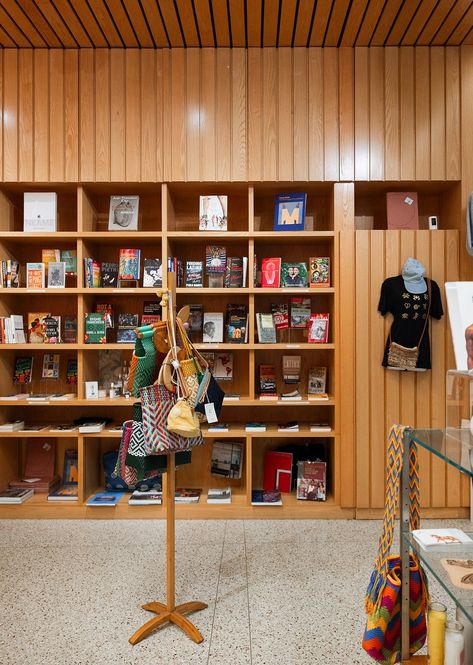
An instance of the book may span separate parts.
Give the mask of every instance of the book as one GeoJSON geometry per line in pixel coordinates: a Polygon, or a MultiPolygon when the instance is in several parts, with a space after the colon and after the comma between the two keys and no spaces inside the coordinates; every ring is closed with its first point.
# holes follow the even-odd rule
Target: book
{"type": "Polygon", "coordinates": [[[143,301],[143,312],[141,320],[141,325],[147,325],[156,323],[161,320],[161,308],[160,301],[143,301]]]}
{"type": "Polygon", "coordinates": [[[290,421],[286,423],[282,423],[278,424],[278,432],[298,432],[300,431],[299,424],[297,421],[290,421]]]}
{"type": "Polygon", "coordinates": [[[307,264],[303,262],[283,262],[281,268],[281,286],[285,288],[307,288],[307,264]]]}
{"type": "Polygon", "coordinates": [[[308,390],[309,400],[312,396],[314,398],[318,397],[321,398],[326,397],[328,399],[326,391],[327,367],[313,367],[308,369],[308,390]]]}
{"type": "Polygon", "coordinates": [[[223,342],[223,313],[219,312],[205,312],[203,316],[203,343],[219,343],[223,342]]]}
{"type": "Polygon", "coordinates": [[[308,337],[308,343],[327,343],[329,335],[329,313],[316,313],[310,315],[310,325],[308,337]]]}
{"type": "Polygon", "coordinates": [[[302,360],[301,356],[297,355],[282,355],[282,366],[283,380],[285,384],[296,384],[300,382],[301,368],[302,364],[302,360]]]}
{"type": "Polygon", "coordinates": [[[330,257],[311,257],[309,260],[310,275],[309,273],[309,284],[311,288],[319,288],[330,287],[330,257]]]}
{"type": "MultiPolygon", "coordinates": [[[[77,397],[76,393],[58,393],[50,396],[50,400],[53,401],[66,401],[74,399],[77,397]]],[[[67,379],[66,382],[67,384],[67,379]]]]}
{"type": "Polygon", "coordinates": [[[256,319],[258,336],[258,340],[260,344],[269,344],[276,343],[277,340],[276,335],[276,328],[274,323],[273,314],[256,313],[256,319]]]}
{"type": "Polygon", "coordinates": [[[418,201],[418,197],[416,192],[388,192],[386,195],[387,217],[387,229],[419,229],[418,201]]]}
{"type": "Polygon", "coordinates": [[[202,490],[200,489],[180,488],[176,488],[175,493],[175,503],[198,503],[199,501],[202,490]]]}
{"type": "Polygon", "coordinates": [[[26,432],[34,432],[43,431],[49,429],[50,426],[47,424],[35,424],[27,425],[25,424],[21,431],[26,432]]]}
{"type": "Polygon", "coordinates": [[[331,432],[332,430],[331,425],[330,427],[329,423],[323,422],[318,422],[316,423],[311,423],[309,424],[309,428],[311,432],[331,432]]]}
{"type": "Polygon", "coordinates": [[[9,484],[11,488],[22,488],[27,487],[39,492],[48,492],[56,488],[59,479],[55,474],[55,463],[56,441],[53,439],[26,439],[26,448],[25,461],[23,475],[19,478],[12,480],[9,484]]]}
{"type": "Polygon", "coordinates": [[[271,310],[273,318],[274,323],[276,330],[280,330],[289,328],[289,309],[287,303],[275,303],[271,305],[271,310]]]}
{"type": "Polygon", "coordinates": [[[78,492],[77,487],[69,486],[63,486],[48,495],[48,501],[78,501],[78,492]]]}
{"type": "MultiPolygon", "coordinates": [[[[210,372],[214,375],[214,378],[217,378],[214,373],[215,367],[215,352],[211,351],[202,351],[201,354],[206,361],[208,363],[210,372]]],[[[232,357],[232,363],[233,361],[233,356],[234,355],[230,354],[232,357]]]]}
{"type": "Polygon", "coordinates": [[[49,401],[52,395],[47,393],[31,393],[33,394],[28,394],[26,397],[27,401],[40,402],[44,402],[49,401]]]}
{"type": "Polygon", "coordinates": [[[212,371],[215,379],[219,381],[231,381],[233,378],[233,352],[220,352],[215,354],[215,362],[214,367],[212,371]]]}
{"type": "Polygon", "coordinates": [[[256,506],[281,506],[283,505],[281,496],[281,492],[277,490],[265,490],[257,489],[252,491],[252,498],[251,505],[256,506]]]}
{"type": "Polygon", "coordinates": [[[318,461],[301,461],[297,461],[297,499],[303,500],[322,501],[326,500],[326,462],[318,461]]]}
{"type": "Polygon", "coordinates": [[[24,232],[31,232],[48,233],[57,231],[57,192],[25,192],[23,196],[23,228],[24,232]]]}
{"type": "Polygon", "coordinates": [[[32,382],[32,377],[33,359],[32,355],[27,357],[17,357],[15,360],[15,366],[13,376],[13,383],[27,384],[32,382]]]}
{"type": "Polygon", "coordinates": [[[228,195],[207,195],[199,197],[199,231],[227,231],[228,195]]]}
{"type": "Polygon", "coordinates": [[[26,398],[26,394],[22,393],[18,393],[20,394],[12,394],[4,395],[0,396],[0,400],[15,401],[22,400],[26,398]]]}
{"type": "MultiPolygon", "coordinates": [[[[64,452],[62,483],[61,487],[48,495],[48,500],[55,501],[64,500],[73,501],[78,499],[78,481],[79,477],[78,466],[78,453],[77,449],[66,449],[64,452]]],[[[64,429],[63,431],[72,431],[74,430],[64,429]]],[[[55,429],[50,431],[61,431],[55,429]]],[[[58,427],[66,427],[64,426],[55,426],[58,427]]]]}
{"type": "Polygon", "coordinates": [[[63,262],[50,262],[48,265],[48,288],[65,288],[66,274],[66,264],[63,262]]]}
{"type": "Polygon", "coordinates": [[[185,280],[185,286],[189,288],[203,287],[203,261],[186,261],[185,280]]]}
{"type": "Polygon", "coordinates": [[[227,257],[225,274],[224,279],[224,288],[242,288],[244,284],[244,277],[243,273],[244,269],[244,257],[227,257]]]}
{"type": "Polygon", "coordinates": [[[261,399],[277,399],[277,387],[276,370],[274,365],[264,364],[259,366],[260,398],[261,399]]]}
{"type": "Polygon", "coordinates": [[[139,314],[131,313],[118,314],[117,343],[134,343],[136,339],[136,334],[135,330],[139,324],[139,314]]]}
{"type": "Polygon", "coordinates": [[[266,424],[261,422],[247,422],[245,426],[245,431],[250,432],[264,432],[268,429],[267,428],[266,424]]]}
{"type": "Polygon", "coordinates": [[[55,424],[50,427],[50,431],[53,432],[70,432],[78,430],[78,426],[73,423],[64,423],[62,424],[55,424]]]}
{"type": "Polygon", "coordinates": [[[48,276],[49,270],[49,262],[61,262],[61,253],[59,249],[41,249],[41,260],[45,266],[45,275],[48,276]]]}
{"type": "Polygon", "coordinates": [[[428,528],[412,530],[412,534],[417,543],[425,550],[455,549],[455,545],[463,548],[466,546],[473,546],[473,541],[465,532],[460,529],[454,528],[428,528]]]}
{"type": "Polygon", "coordinates": [[[79,433],[96,433],[101,432],[104,428],[106,424],[105,420],[92,420],[85,423],[79,424],[79,433]]]}
{"type": "Polygon", "coordinates": [[[102,492],[98,492],[87,500],[86,505],[89,506],[100,506],[113,507],[117,505],[123,495],[123,492],[116,492],[110,493],[102,492]]]}
{"type": "Polygon", "coordinates": [[[101,266],[100,279],[100,288],[115,288],[118,286],[118,282],[119,264],[115,262],[102,262],[101,266]]]}
{"type": "Polygon", "coordinates": [[[20,273],[20,266],[19,262],[13,259],[8,258],[1,261],[0,264],[0,286],[4,288],[18,288],[20,285],[19,277],[20,273]]]}
{"type": "Polygon", "coordinates": [[[127,231],[138,230],[138,222],[139,196],[117,196],[115,195],[110,197],[109,217],[108,226],[108,231],[127,231]]]}
{"type": "Polygon", "coordinates": [[[226,338],[229,343],[244,343],[247,341],[248,329],[248,310],[246,305],[228,304],[227,306],[226,319],[226,338]]]}
{"type": "Polygon", "coordinates": [[[42,323],[44,327],[45,336],[44,343],[57,344],[61,342],[61,337],[60,333],[61,329],[61,316],[57,315],[47,314],[43,319],[42,323]]]}
{"type": "Polygon", "coordinates": [[[226,268],[226,247],[212,245],[208,245],[206,248],[206,273],[209,275],[224,275],[226,268]]]}
{"type": "Polygon", "coordinates": [[[20,489],[7,489],[0,492],[0,504],[20,504],[32,497],[34,493],[33,489],[20,489]]]}
{"type": "Polygon", "coordinates": [[[60,333],[60,329],[61,317],[47,313],[42,313],[34,312],[32,313],[28,313],[28,341],[33,344],[40,343],[48,343],[53,344],[61,342],[60,333]]]}
{"type": "Polygon", "coordinates": [[[143,268],[143,287],[158,287],[158,288],[162,287],[162,260],[157,258],[145,258],[143,268]]]}
{"type": "Polygon", "coordinates": [[[106,323],[106,329],[113,328],[114,326],[114,315],[113,304],[106,302],[97,302],[95,306],[95,312],[97,313],[104,314],[106,323]]]}
{"type": "Polygon", "coordinates": [[[138,281],[140,277],[140,263],[141,249],[119,249],[119,268],[118,279],[122,281],[138,281]]]}
{"type": "Polygon", "coordinates": [[[103,313],[87,313],[85,317],[84,330],[84,342],[87,344],[93,344],[95,343],[106,344],[106,315],[103,313]]]}
{"type": "Polygon", "coordinates": [[[26,265],[27,269],[27,288],[32,289],[45,289],[45,264],[41,262],[34,263],[29,261],[26,265]]]}
{"type": "Polygon", "coordinates": [[[8,432],[19,431],[24,429],[25,423],[23,420],[17,420],[9,422],[8,422],[1,424],[0,425],[0,431],[8,432]]]}
{"type": "Polygon", "coordinates": [[[238,393],[225,393],[224,400],[225,401],[238,401],[241,399],[241,395],[238,393]]]}
{"type": "Polygon", "coordinates": [[[162,502],[162,492],[154,490],[142,491],[135,490],[131,495],[128,501],[128,505],[160,505],[162,502]]]}
{"type": "MultiPolygon", "coordinates": [[[[288,452],[270,451],[266,451],[264,458],[263,485],[263,490],[278,490],[285,493],[290,493],[292,486],[292,476],[293,454],[288,452]]],[[[281,430],[285,432],[288,428],[281,430]]]]}
{"type": "Polygon", "coordinates": [[[280,194],[276,195],[275,204],[274,222],[273,231],[303,231],[305,223],[306,193],[294,193],[280,194]]]}
{"type": "Polygon", "coordinates": [[[302,397],[297,388],[296,390],[284,393],[282,393],[280,397],[282,401],[301,401],[302,397]]]}
{"type": "Polygon", "coordinates": [[[77,335],[78,327],[77,316],[73,315],[65,315],[64,320],[64,343],[77,343],[77,335]]]}
{"type": "Polygon", "coordinates": [[[242,473],[243,451],[243,446],[242,442],[224,441],[215,440],[213,444],[211,459],[211,474],[222,477],[233,479],[240,479],[242,473]]]}
{"type": "Polygon", "coordinates": [[[189,304],[190,312],[188,322],[190,332],[198,332],[202,330],[203,318],[203,305],[199,304],[189,304]]]}
{"type": "Polygon", "coordinates": [[[73,277],[77,275],[77,250],[60,250],[60,261],[65,263],[65,270],[66,276],[73,277]]]}
{"type": "Polygon", "coordinates": [[[311,313],[311,302],[310,298],[305,298],[293,297],[291,300],[291,328],[306,328],[309,326],[311,313]]]}
{"type": "Polygon", "coordinates": [[[230,487],[223,488],[209,488],[207,496],[207,503],[212,504],[231,504],[232,493],[230,487]]]}
{"type": "Polygon", "coordinates": [[[59,379],[60,359],[60,354],[43,354],[42,379],[59,379]]]}
{"type": "Polygon", "coordinates": [[[263,258],[261,268],[261,288],[280,288],[281,272],[281,257],[273,257],[271,258],[263,258]]]}
{"type": "Polygon", "coordinates": [[[208,425],[208,427],[207,431],[210,432],[217,432],[215,433],[222,432],[228,432],[229,430],[229,425],[225,423],[213,423],[208,425]]]}

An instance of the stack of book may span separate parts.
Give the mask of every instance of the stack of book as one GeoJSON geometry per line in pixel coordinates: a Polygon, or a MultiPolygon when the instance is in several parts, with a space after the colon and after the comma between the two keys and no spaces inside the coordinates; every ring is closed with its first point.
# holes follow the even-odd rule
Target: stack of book
{"type": "Polygon", "coordinates": [[[14,314],[7,317],[0,317],[0,343],[5,344],[22,344],[26,343],[24,328],[23,316],[14,314]]]}
{"type": "Polygon", "coordinates": [[[23,503],[33,496],[35,490],[31,489],[7,489],[0,492],[0,504],[21,504],[23,503]]]}
{"type": "Polygon", "coordinates": [[[209,488],[207,498],[207,503],[212,504],[231,504],[232,495],[230,486],[223,488],[209,488]]]}

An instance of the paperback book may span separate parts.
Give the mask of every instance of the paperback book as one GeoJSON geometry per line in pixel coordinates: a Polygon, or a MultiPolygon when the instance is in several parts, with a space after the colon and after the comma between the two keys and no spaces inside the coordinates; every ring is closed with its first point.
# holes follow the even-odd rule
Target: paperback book
{"type": "Polygon", "coordinates": [[[206,273],[209,275],[224,275],[226,268],[226,247],[213,245],[208,245],[206,248],[206,273]]]}
{"type": "Polygon", "coordinates": [[[52,315],[48,313],[28,313],[28,341],[33,344],[43,343],[58,344],[61,340],[60,334],[61,324],[61,317],[57,315],[52,315]]]}
{"type": "Polygon", "coordinates": [[[311,314],[311,302],[310,298],[305,298],[293,297],[291,300],[291,328],[306,328],[309,326],[311,314]]]}
{"type": "Polygon", "coordinates": [[[26,384],[31,383],[32,379],[33,357],[29,356],[30,357],[17,357],[15,361],[15,366],[13,376],[13,383],[20,384],[26,384]]]}
{"type": "Polygon", "coordinates": [[[199,197],[199,231],[227,231],[228,195],[208,195],[199,197]]]}
{"type": "Polygon", "coordinates": [[[326,390],[327,367],[314,367],[308,369],[308,393],[309,399],[329,399],[326,390]]]}
{"type": "Polygon", "coordinates": [[[312,257],[309,259],[310,273],[310,288],[317,288],[330,287],[330,257],[312,257]]]}
{"type": "Polygon", "coordinates": [[[202,490],[200,488],[196,489],[190,488],[177,488],[175,492],[175,503],[198,503],[199,501],[202,490]]]}
{"type": "Polygon", "coordinates": [[[287,288],[307,288],[307,264],[303,262],[283,262],[281,268],[281,286],[287,288]]]}
{"type": "Polygon", "coordinates": [[[190,332],[198,332],[202,330],[203,320],[203,305],[199,304],[189,304],[190,312],[188,322],[190,332]]]}
{"type": "Polygon", "coordinates": [[[265,400],[278,399],[277,386],[276,370],[274,365],[260,365],[259,368],[260,395],[260,399],[265,400]]]}
{"type": "Polygon", "coordinates": [[[103,492],[99,492],[94,495],[88,499],[86,505],[95,507],[100,506],[111,507],[115,507],[120,500],[123,495],[123,492],[117,492],[109,493],[103,492]]]}
{"type": "Polygon", "coordinates": [[[226,318],[227,322],[227,341],[230,343],[244,343],[247,341],[248,327],[248,311],[246,305],[227,304],[227,314],[226,318]]]}
{"type": "Polygon", "coordinates": [[[242,471],[243,445],[241,442],[224,441],[214,441],[212,450],[211,463],[211,474],[232,479],[240,479],[242,471]]]}
{"type": "Polygon", "coordinates": [[[105,313],[88,313],[85,317],[84,332],[85,330],[84,341],[87,344],[106,344],[106,333],[107,319],[105,313]]]}
{"type": "Polygon", "coordinates": [[[37,263],[27,263],[27,289],[45,289],[45,264],[41,262],[37,263]]]}
{"type": "Polygon", "coordinates": [[[158,288],[162,287],[162,260],[157,258],[145,258],[143,268],[143,287],[149,287],[158,288]]]}
{"type": "Polygon", "coordinates": [[[143,306],[143,313],[141,319],[141,325],[148,325],[156,323],[161,320],[161,306],[159,301],[144,301],[143,306]]]}
{"type": "Polygon", "coordinates": [[[60,255],[60,261],[65,263],[65,268],[66,276],[73,277],[77,275],[77,250],[61,250],[60,255]]]}
{"type": "Polygon", "coordinates": [[[229,352],[220,352],[215,354],[215,361],[213,371],[214,378],[219,381],[231,381],[233,378],[233,353],[229,352]]]}
{"type": "Polygon", "coordinates": [[[136,339],[136,334],[135,330],[139,324],[139,314],[127,313],[118,315],[117,343],[134,343],[136,339]]]}
{"type": "Polygon", "coordinates": [[[275,303],[271,305],[271,310],[276,330],[289,329],[289,308],[287,303],[275,303]]]}
{"type": "Polygon", "coordinates": [[[23,210],[24,232],[28,232],[49,233],[57,231],[57,192],[25,192],[23,196],[23,210]]]}
{"type": "Polygon", "coordinates": [[[109,218],[108,231],[130,231],[138,229],[139,196],[110,196],[109,218]]]}
{"type": "Polygon", "coordinates": [[[455,546],[466,547],[464,546],[473,547],[473,540],[464,532],[460,529],[454,528],[434,528],[430,529],[421,529],[413,530],[412,534],[417,543],[425,550],[455,549],[455,546]]]}
{"type": "Polygon", "coordinates": [[[119,281],[138,281],[140,277],[140,263],[141,249],[120,249],[119,256],[119,272],[118,277],[119,281]]]}
{"type": "Polygon", "coordinates": [[[271,258],[262,258],[261,277],[261,288],[280,288],[281,270],[281,257],[273,257],[271,258]]]}
{"type": "Polygon", "coordinates": [[[48,265],[48,288],[65,288],[66,276],[66,264],[63,262],[50,262],[48,265]]]}
{"type": "Polygon", "coordinates": [[[60,361],[60,354],[44,354],[43,358],[42,375],[42,379],[59,379],[60,361]]]}
{"type": "Polygon", "coordinates": [[[129,505],[160,505],[162,502],[162,492],[154,490],[143,491],[135,490],[131,495],[128,502],[129,505]]]}
{"type": "Polygon", "coordinates": [[[207,503],[212,504],[231,504],[231,487],[226,487],[224,488],[209,488],[207,496],[207,503]]]}
{"type": "Polygon", "coordinates": [[[301,377],[302,357],[298,355],[282,355],[282,366],[283,380],[285,384],[299,384],[301,377]]]}
{"type": "Polygon", "coordinates": [[[77,343],[77,334],[78,328],[77,317],[74,315],[65,315],[64,320],[64,343],[77,343]]]}
{"type": "Polygon", "coordinates": [[[257,489],[252,491],[252,498],[251,505],[256,506],[282,506],[283,504],[281,496],[281,492],[277,490],[265,490],[257,489]]]}
{"type": "Polygon", "coordinates": [[[0,285],[4,288],[18,288],[20,285],[20,266],[19,262],[13,259],[8,258],[1,261],[0,265],[1,273],[0,285]]]}
{"type": "Polygon", "coordinates": [[[242,288],[244,285],[246,269],[247,269],[247,257],[227,257],[224,281],[224,288],[242,288]]]}
{"type": "Polygon", "coordinates": [[[115,288],[118,286],[118,282],[119,264],[115,262],[104,262],[101,264],[100,281],[100,288],[115,288]]]}
{"type": "Polygon", "coordinates": [[[97,302],[95,306],[95,312],[102,314],[105,316],[106,325],[106,329],[113,328],[114,326],[114,317],[113,304],[106,302],[97,302]]]}
{"type": "Polygon", "coordinates": [[[297,499],[303,500],[320,501],[326,500],[326,462],[318,461],[297,461],[297,499]]]}
{"type": "Polygon", "coordinates": [[[276,328],[274,323],[273,314],[256,313],[256,319],[258,336],[258,340],[260,344],[273,344],[277,342],[276,333],[276,328]]]}
{"type": "Polygon", "coordinates": [[[223,342],[223,313],[219,312],[205,312],[203,316],[203,343],[219,343],[223,342]]]}
{"type": "MultiPolygon", "coordinates": [[[[62,484],[60,488],[48,495],[48,500],[55,501],[65,500],[68,501],[77,501],[78,497],[78,453],[77,449],[66,449],[64,453],[62,484]]],[[[71,425],[76,430],[77,426],[71,425]]],[[[65,431],[74,431],[72,430],[62,430],[65,431]]]]}
{"type": "Polygon", "coordinates": [[[26,488],[24,489],[19,488],[17,489],[7,489],[0,492],[0,504],[21,504],[23,503],[33,496],[35,490],[26,488]]]}
{"type": "Polygon", "coordinates": [[[329,335],[329,313],[317,313],[315,314],[311,314],[310,319],[310,325],[308,339],[308,343],[327,343],[329,335]]]}
{"type": "Polygon", "coordinates": [[[204,286],[203,279],[203,261],[186,261],[185,284],[186,288],[200,288],[204,286]]]}
{"type": "Polygon", "coordinates": [[[274,231],[303,231],[305,223],[306,193],[298,193],[278,194],[275,201],[274,231]]]}

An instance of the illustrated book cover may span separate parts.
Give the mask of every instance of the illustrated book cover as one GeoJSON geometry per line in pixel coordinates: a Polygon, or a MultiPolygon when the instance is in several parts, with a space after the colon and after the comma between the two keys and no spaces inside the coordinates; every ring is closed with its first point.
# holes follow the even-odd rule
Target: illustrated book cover
{"type": "Polygon", "coordinates": [[[311,257],[309,260],[310,273],[309,278],[309,283],[311,288],[319,288],[330,287],[331,280],[330,275],[330,257],[311,257]]]}
{"type": "Polygon", "coordinates": [[[108,231],[127,231],[138,230],[138,222],[139,196],[110,196],[109,218],[108,231]]]}
{"type": "Polygon", "coordinates": [[[223,313],[219,312],[205,312],[203,315],[203,343],[223,343],[223,313]]]}
{"type": "Polygon", "coordinates": [[[119,272],[118,276],[119,280],[128,281],[138,281],[140,277],[140,263],[141,249],[120,249],[119,254],[119,272]]]}
{"type": "Polygon", "coordinates": [[[327,343],[329,336],[329,313],[313,313],[310,317],[310,323],[308,339],[308,343],[327,343]]]}
{"type": "Polygon", "coordinates": [[[282,261],[280,257],[274,257],[270,258],[263,258],[261,266],[261,288],[280,288],[281,270],[281,263],[282,261]]]}
{"type": "Polygon", "coordinates": [[[13,376],[13,382],[23,384],[31,383],[32,377],[33,357],[17,357],[15,361],[15,366],[13,376]]]}
{"type": "Polygon", "coordinates": [[[326,501],[326,462],[318,461],[297,461],[297,499],[303,500],[322,501],[326,501]]]}
{"type": "Polygon", "coordinates": [[[145,258],[143,268],[143,287],[153,288],[158,286],[158,288],[162,287],[162,260],[157,258],[145,258]]]}
{"type": "Polygon", "coordinates": [[[224,195],[199,196],[199,231],[227,231],[228,196],[224,195]]]}
{"type": "Polygon", "coordinates": [[[264,469],[263,490],[278,490],[285,493],[290,493],[292,485],[292,476],[293,454],[288,452],[281,452],[272,450],[266,452],[264,458],[264,469]]]}
{"type": "Polygon", "coordinates": [[[307,197],[306,193],[298,193],[277,194],[275,201],[274,223],[273,230],[291,232],[304,230],[305,223],[306,201],[307,197]]]}

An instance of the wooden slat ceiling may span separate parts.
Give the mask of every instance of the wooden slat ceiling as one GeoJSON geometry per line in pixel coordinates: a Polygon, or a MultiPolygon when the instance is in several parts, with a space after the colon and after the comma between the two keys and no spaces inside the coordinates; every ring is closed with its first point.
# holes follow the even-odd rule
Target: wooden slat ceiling
{"type": "Polygon", "coordinates": [[[72,48],[83,47],[109,48],[228,47],[389,46],[452,45],[473,44],[473,0],[137,0],[0,0],[0,46],[5,48],[26,47],[72,48]]]}

